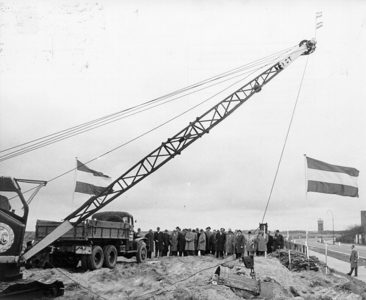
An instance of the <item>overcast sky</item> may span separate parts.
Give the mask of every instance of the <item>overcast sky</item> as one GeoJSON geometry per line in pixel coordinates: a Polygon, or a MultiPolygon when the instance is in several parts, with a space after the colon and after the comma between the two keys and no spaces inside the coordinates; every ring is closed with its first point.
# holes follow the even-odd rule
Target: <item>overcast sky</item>
{"type": "MultiPolygon", "coordinates": [[[[360,211],[365,210],[366,180],[364,174],[366,167],[366,55],[366,1],[165,1],[31,1],[3,1],[0,5],[0,150],[6,149],[131,107],[294,46],[304,39],[312,39],[315,34],[315,13],[322,10],[324,26],[317,31],[317,49],[309,58],[302,56],[227,119],[173,160],[103,209],[129,211],[142,229],[186,227],[238,228],[247,229],[256,228],[262,220],[299,90],[298,102],[287,143],[264,221],[268,222],[270,230],[317,230],[317,219],[323,219],[325,230],[332,230],[332,212],[336,231],[361,222],[360,211]],[[311,193],[305,194],[305,168],[304,155],[333,164],[357,168],[359,172],[359,198],[311,193]]],[[[0,174],[29,179],[50,180],[76,167],[75,156],[85,163],[123,144],[181,113],[214,94],[215,90],[204,91],[20,156],[0,162],[0,174]]],[[[215,104],[233,91],[229,89],[203,105],[155,131],[92,162],[87,166],[116,178],[215,104]]],[[[73,193],[76,172],[69,172],[42,189],[30,205],[30,214],[27,230],[34,230],[37,219],[60,221],[88,199],[88,195],[73,193]]]]}

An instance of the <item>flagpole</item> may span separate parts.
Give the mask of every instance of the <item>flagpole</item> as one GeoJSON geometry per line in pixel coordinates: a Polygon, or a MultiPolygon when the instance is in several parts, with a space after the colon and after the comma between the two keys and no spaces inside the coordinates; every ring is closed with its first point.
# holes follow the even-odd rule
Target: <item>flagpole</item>
{"type": "Polygon", "coordinates": [[[74,178],[74,187],[72,197],[72,209],[73,211],[74,196],[76,187],[77,167],[77,157],[75,157],[76,161],[76,164],[74,178]]]}
{"type": "Polygon", "coordinates": [[[309,216],[308,203],[308,199],[307,192],[308,188],[307,171],[307,158],[306,154],[304,154],[305,172],[305,195],[306,207],[306,211],[308,216],[308,220],[306,223],[306,242],[305,240],[306,246],[306,253],[308,260],[308,267],[309,265],[309,256],[308,239],[308,228],[309,216]]]}

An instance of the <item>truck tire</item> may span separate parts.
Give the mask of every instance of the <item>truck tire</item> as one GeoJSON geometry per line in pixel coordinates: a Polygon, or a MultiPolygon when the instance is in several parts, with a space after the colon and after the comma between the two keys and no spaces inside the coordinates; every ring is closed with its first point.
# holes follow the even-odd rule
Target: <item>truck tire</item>
{"type": "Polygon", "coordinates": [[[81,261],[82,269],[85,271],[89,270],[91,265],[91,255],[89,255],[85,254],[81,256],[81,261]]]}
{"type": "Polygon", "coordinates": [[[102,268],[104,260],[104,254],[102,248],[99,246],[94,246],[92,251],[90,263],[90,270],[96,270],[102,268]]]}
{"type": "Polygon", "coordinates": [[[145,261],[145,260],[147,256],[147,252],[146,245],[144,243],[140,243],[137,248],[136,259],[138,263],[142,263],[141,262],[145,261]]]}
{"type": "Polygon", "coordinates": [[[116,266],[118,255],[116,247],[113,245],[108,245],[103,249],[104,255],[104,260],[103,267],[109,268],[112,269],[116,266]]]}

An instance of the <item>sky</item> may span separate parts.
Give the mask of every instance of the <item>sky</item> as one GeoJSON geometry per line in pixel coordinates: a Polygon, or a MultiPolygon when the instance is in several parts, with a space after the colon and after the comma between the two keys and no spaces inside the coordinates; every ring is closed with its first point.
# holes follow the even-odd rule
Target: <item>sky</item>
{"type": "MultiPolygon", "coordinates": [[[[121,111],[292,47],[305,39],[311,39],[316,35],[318,49],[308,57],[302,56],[233,114],[167,164],[108,205],[103,210],[127,211],[132,214],[142,230],[159,228],[171,230],[177,226],[184,228],[257,228],[263,217],[270,230],[317,230],[317,221],[322,218],[325,230],[332,230],[332,217],[336,231],[361,223],[360,211],[365,210],[366,129],[366,55],[366,1],[162,1],[99,1],[3,1],[0,5],[0,151],[4,150],[107,115],[121,111]],[[306,170],[304,155],[335,165],[353,167],[359,170],[359,198],[305,192],[306,170]],[[322,12],[323,27],[315,32],[315,12],[322,12]],[[280,158],[296,101],[297,105],[280,165],[280,158]]],[[[90,197],[84,194],[74,193],[76,157],[82,162],[93,161],[87,166],[116,178],[160,145],[233,91],[229,89],[171,122],[134,141],[130,141],[176,116],[227,87],[227,84],[205,90],[31,152],[0,162],[0,175],[49,181],[31,202],[27,230],[34,231],[36,219],[61,221],[90,197]]]]}

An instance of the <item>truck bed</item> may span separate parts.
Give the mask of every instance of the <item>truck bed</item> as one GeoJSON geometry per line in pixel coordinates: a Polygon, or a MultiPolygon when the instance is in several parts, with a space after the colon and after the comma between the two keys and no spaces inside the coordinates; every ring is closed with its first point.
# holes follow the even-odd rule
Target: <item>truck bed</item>
{"type": "MultiPolygon", "coordinates": [[[[57,240],[77,240],[100,239],[129,239],[128,230],[130,226],[128,223],[93,220],[86,220],[73,228],[57,240]]],[[[37,220],[36,229],[36,240],[39,240],[43,238],[58,227],[62,222],[49,221],[45,220],[37,220]]]]}

